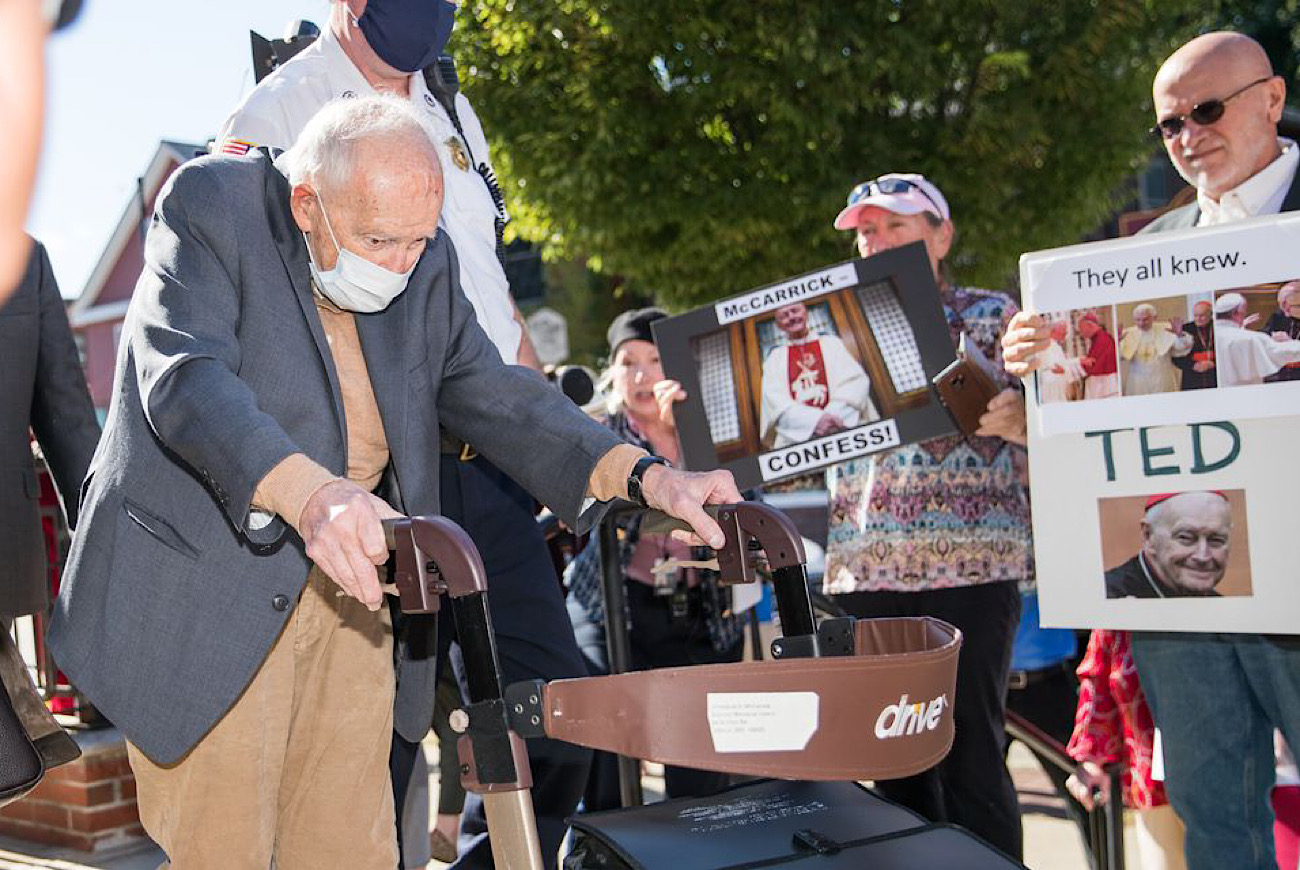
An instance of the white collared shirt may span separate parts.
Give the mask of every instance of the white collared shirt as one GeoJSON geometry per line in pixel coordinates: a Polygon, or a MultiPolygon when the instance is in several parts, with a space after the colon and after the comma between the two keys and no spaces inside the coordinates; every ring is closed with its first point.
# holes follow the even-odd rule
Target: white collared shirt
{"type": "MultiPolygon", "coordinates": [[[[425,113],[435,133],[433,138],[445,177],[445,197],[439,225],[447,232],[458,256],[462,289],[473,306],[479,323],[508,365],[516,363],[522,331],[516,319],[504,271],[496,255],[495,222],[498,212],[482,178],[472,167],[461,169],[453,156],[459,136],[446,112],[427,88],[421,73],[410,78],[410,101],[425,113]]],[[[261,145],[288,149],[313,115],[326,103],[335,98],[376,93],[349,59],[331,29],[326,28],[321,37],[262,81],[222,125],[215,150],[230,153],[261,145]]],[[[465,96],[456,94],[456,108],[473,163],[490,163],[487,144],[479,121],[465,96]]]]}
{"type": "Polygon", "coordinates": [[[1233,189],[1223,194],[1217,203],[1198,189],[1197,199],[1200,212],[1197,226],[1209,226],[1223,224],[1256,216],[1278,214],[1286,196],[1292,185],[1300,159],[1300,151],[1293,140],[1277,137],[1282,153],[1267,166],[1233,189]]]}

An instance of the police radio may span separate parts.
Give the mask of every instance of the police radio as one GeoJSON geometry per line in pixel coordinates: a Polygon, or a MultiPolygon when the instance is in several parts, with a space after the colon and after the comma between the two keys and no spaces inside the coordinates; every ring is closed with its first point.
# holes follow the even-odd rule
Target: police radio
{"type": "Polygon", "coordinates": [[[471,165],[483,180],[495,208],[496,254],[504,270],[505,264],[505,251],[503,239],[505,220],[504,196],[494,172],[486,163],[475,159],[455,106],[455,97],[460,88],[454,58],[443,54],[437,61],[422,71],[427,88],[447,113],[468,153],[471,165]]]}
{"type": "Polygon", "coordinates": [[[320,28],[312,22],[304,19],[297,19],[290,22],[282,39],[269,40],[250,30],[255,85],[284,63],[311,44],[320,36],[320,28]]]}

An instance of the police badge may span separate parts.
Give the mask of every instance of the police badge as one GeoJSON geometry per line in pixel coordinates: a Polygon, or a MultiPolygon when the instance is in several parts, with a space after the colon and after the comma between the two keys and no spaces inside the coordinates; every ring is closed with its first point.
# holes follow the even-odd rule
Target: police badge
{"type": "Polygon", "coordinates": [[[458,137],[453,136],[446,139],[445,143],[450,153],[453,162],[461,171],[467,171],[470,167],[470,160],[465,146],[458,137]]]}

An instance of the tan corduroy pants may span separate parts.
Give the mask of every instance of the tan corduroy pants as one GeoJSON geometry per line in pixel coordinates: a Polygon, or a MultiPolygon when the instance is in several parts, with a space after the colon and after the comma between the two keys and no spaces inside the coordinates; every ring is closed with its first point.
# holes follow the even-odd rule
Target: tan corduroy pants
{"type": "Polygon", "coordinates": [[[394,686],[391,619],[386,604],[373,613],[353,598],[337,595],[338,586],[313,569],[299,603],[259,671],[237,702],[179,763],[159,766],[128,744],[143,826],[169,857],[171,870],[269,870],[326,870],[332,868],[391,870],[397,866],[394,808],[388,761],[392,729],[394,686]]]}

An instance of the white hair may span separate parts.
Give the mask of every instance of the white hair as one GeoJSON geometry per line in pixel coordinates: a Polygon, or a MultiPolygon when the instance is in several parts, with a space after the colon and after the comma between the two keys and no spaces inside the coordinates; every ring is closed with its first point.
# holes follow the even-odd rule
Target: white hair
{"type": "Polygon", "coordinates": [[[1154,305],[1147,303],[1141,303],[1133,308],[1132,314],[1135,318],[1144,313],[1148,313],[1154,318],[1157,314],[1157,310],[1154,305]]]}
{"type": "Polygon", "coordinates": [[[407,100],[391,95],[375,95],[363,97],[335,99],[323,106],[305,126],[293,145],[280,159],[292,186],[309,181],[320,187],[336,188],[347,181],[354,171],[356,147],[361,141],[399,140],[418,148],[426,149],[433,164],[438,165],[437,153],[433,143],[433,132],[426,121],[407,100]]]}

